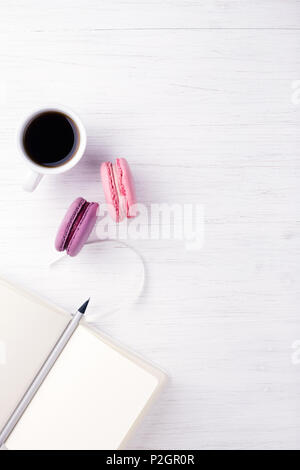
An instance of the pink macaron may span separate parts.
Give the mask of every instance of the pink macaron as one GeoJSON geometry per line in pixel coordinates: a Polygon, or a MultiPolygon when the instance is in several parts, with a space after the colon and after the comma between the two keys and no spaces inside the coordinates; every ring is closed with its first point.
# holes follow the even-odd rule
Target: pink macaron
{"type": "Polygon", "coordinates": [[[108,162],[103,162],[101,165],[100,171],[105,198],[108,205],[108,210],[114,221],[118,222],[122,221],[126,216],[128,218],[137,216],[135,207],[136,201],[134,183],[130,168],[126,159],[124,158],[117,158],[115,164],[108,162]]]}
{"type": "Polygon", "coordinates": [[[56,237],[55,244],[56,250],[61,251],[66,250],[67,254],[71,256],[76,256],[80,251],[88,239],[91,232],[96,223],[97,217],[98,203],[92,202],[87,202],[83,197],[78,197],[70,206],[60,226],[56,237]]]}

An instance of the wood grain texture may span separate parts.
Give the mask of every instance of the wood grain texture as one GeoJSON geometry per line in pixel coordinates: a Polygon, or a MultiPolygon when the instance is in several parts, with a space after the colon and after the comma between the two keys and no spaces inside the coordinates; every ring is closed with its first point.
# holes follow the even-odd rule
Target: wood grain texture
{"type": "MultiPolygon", "coordinates": [[[[300,106],[292,101],[292,83],[300,78],[300,2],[295,0],[190,1],[54,0],[50,2],[2,0],[0,7],[0,105],[0,193],[1,223],[0,252],[2,273],[58,301],[64,307],[71,308],[76,291],[68,265],[61,291],[54,290],[48,266],[57,225],[67,205],[78,195],[97,201],[103,200],[98,167],[103,158],[128,157],[137,183],[138,200],[146,203],[173,202],[199,203],[205,207],[205,242],[202,251],[188,252],[183,243],[173,241],[137,241],[132,244],[142,253],[147,265],[147,284],[139,301],[130,313],[105,318],[101,324],[102,329],[166,370],[170,377],[169,385],[130,444],[130,448],[275,449],[300,448],[300,366],[292,363],[292,343],[300,338],[299,306],[300,250],[299,201],[300,168],[299,133],[300,106]],[[23,114],[32,108],[53,102],[71,106],[83,119],[89,132],[86,158],[69,173],[53,178],[45,178],[35,194],[26,194],[20,189],[25,168],[17,156],[15,141],[16,126],[23,114]]],[[[105,295],[116,296],[116,283],[121,300],[136,273],[126,250],[108,249],[103,245],[99,267],[99,290],[106,279],[113,279],[111,288],[105,283],[105,295]]]]}

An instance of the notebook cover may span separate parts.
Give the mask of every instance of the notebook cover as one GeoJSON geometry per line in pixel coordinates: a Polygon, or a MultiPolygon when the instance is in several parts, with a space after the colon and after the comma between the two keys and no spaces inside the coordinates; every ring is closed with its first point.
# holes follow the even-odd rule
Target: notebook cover
{"type": "MultiPolygon", "coordinates": [[[[165,380],[165,374],[134,354],[121,347],[82,321],[7,440],[5,444],[7,449],[121,449],[158,393],[165,380]]],[[[33,380],[70,320],[69,314],[31,294],[14,286],[0,278],[0,296],[2,304],[0,315],[0,431],[4,426],[33,380]]]]}
{"type": "Polygon", "coordinates": [[[133,430],[159,391],[165,379],[164,374],[135,355],[116,345],[110,340],[82,323],[74,333],[42,385],[6,442],[6,448],[13,450],[22,449],[26,450],[99,449],[113,450],[122,448],[133,430]]]}

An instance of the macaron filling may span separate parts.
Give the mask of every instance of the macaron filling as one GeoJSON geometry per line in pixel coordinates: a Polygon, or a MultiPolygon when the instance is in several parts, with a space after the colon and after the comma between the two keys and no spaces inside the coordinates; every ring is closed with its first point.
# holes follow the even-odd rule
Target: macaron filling
{"type": "Polygon", "coordinates": [[[118,173],[116,167],[116,165],[114,165],[110,162],[107,162],[106,166],[108,174],[110,189],[111,191],[112,203],[114,207],[116,214],[116,218],[117,222],[118,222],[123,219],[124,214],[122,208],[122,199],[125,197],[121,194],[120,190],[118,173]]]}
{"type": "Polygon", "coordinates": [[[66,246],[66,241],[78,214],[80,212],[81,208],[84,204],[86,202],[84,198],[79,197],[73,203],[69,209],[63,221],[56,238],[55,244],[57,251],[64,251],[66,246]],[[74,209],[70,213],[72,206],[74,209]]]}
{"type": "Polygon", "coordinates": [[[112,170],[114,181],[115,189],[116,187],[117,206],[118,212],[117,210],[118,221],[123,219],[125,215],[127,216],[127,207],[126,194],[124,186],[123,186],[121,174],[122,170],[121,169],[118,165],[118,159],[116,165],[112,165],[112,170]],[[126,208],[124,211],[125,206],[126,208]]]}
{"type": "Polygon", "coordinates": [[[115,163],[116,170],[115,170],[117,175],[118,185],[120,193],[124,196],[126,196],[126,192],[125,187],[123,183],[123,171],[121,166],[120,159],[116,159],[116,165],[115,163]]]}
{"type": "Polygon", "coordinates": [[[64,245],[63,250],[67,249],[81,221],[85,214],[87,209],[90,204],[89,202],[85,201],[81,207],[75,219],[67,236],[64,245]]]}

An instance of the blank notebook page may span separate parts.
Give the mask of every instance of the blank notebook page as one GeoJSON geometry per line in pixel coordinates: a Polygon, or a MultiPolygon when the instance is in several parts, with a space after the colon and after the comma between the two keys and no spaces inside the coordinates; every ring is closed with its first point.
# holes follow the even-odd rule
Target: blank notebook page
{"type": "Polygon", "coordinates": [[[164,374],[117,347],[88,327],[82,324],[77,329],[7,441],[5,446],[10,449],[118,449],[128,433],[156,390],[164,379],[164,374]]]}
{"type": "Polygon", "coordinates": [[[0,432],[28,388],[37,373],[70,320],[70,316],[61,310],[26,292],[13,286],[0,278],[0,297],[1,301],[0,322],[0,432]]]}

